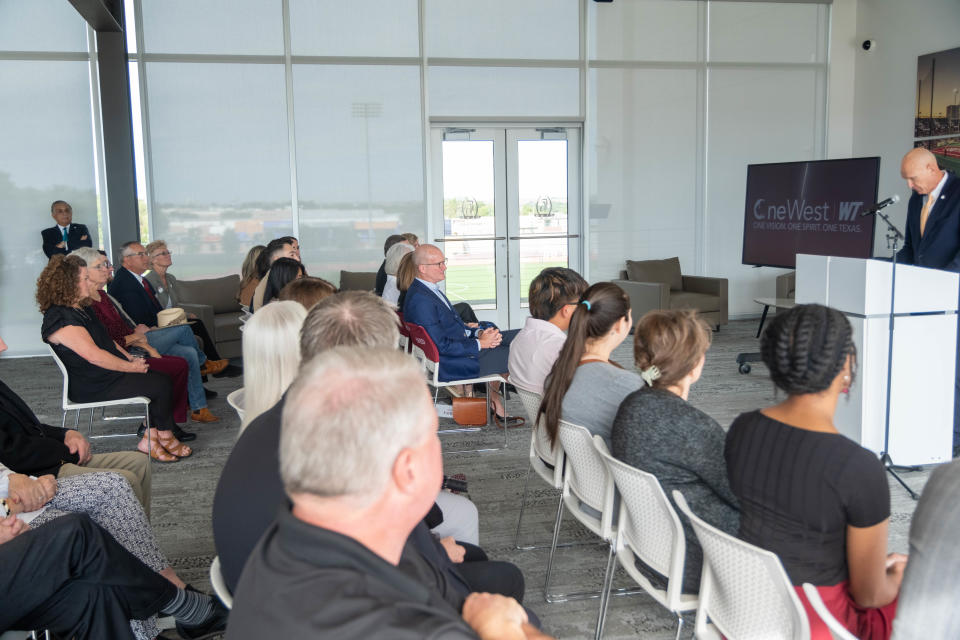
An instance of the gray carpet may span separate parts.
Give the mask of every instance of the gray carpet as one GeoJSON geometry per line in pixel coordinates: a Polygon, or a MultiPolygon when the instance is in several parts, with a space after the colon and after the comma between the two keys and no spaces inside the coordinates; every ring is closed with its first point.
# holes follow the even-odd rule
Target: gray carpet
{"type": "MultiPolygon", "coordinates": [[[[215,553],[209,516],[218,475],[235,439],[240,422],[225,400],[228,393],[242,385],[242,378],[211,379],[207,386],[220,394],[209,406],[223,420],[215,425],[189,425],[187,429],[198,433],[193,456],[176,464],[154,464],[153,507],[152,522],[161,545],[182,579],[208,591],[207,569],[215,553]]],[[[548,550],[514,551],[513,540],[527,465],[529,429],[509,431],[509,450],[477,454],[460,453],[444,456],[447,474],[464,473],[469,481],[470,495],[480,511],[481,543],[492,558],[512,561],[522,568],[527,580],[526,604],[540,616],[546,631],[560,638],[585,638],[591,636],[596,619],[598,600],[546,604],[541,595],[548,550]]],[[[741,412],[773,403],[775,393],[762,364],[756,364],[749,375],[739,375],[734,358],[738,352],[756,350],[756,321],[735,321],[715,333],[703,376],[691,393],[691,402],[726,426],[741,412]]],[[[61,376],[49,358],[0,359],[0,378],[24,397],[43,421],[60,424],[61,376]]],[[[612,598],[605,638],[674,638],[676,619],[645,594],[612,598]]],[[[599,589],[606,558],[605,546],[587,545],[557,550],[552,589],[567,592],[599,589]]],[[[556,495],[534,475],[531,482],[520,543],[549,543],[556,506],[556,495]]],[[[889,550],[906,552],[909,521],[916,504],[891,480],[892,510],[889,550]]],[[[446,450],[496,446],[502,441],[502,431],[485,432],[442,436],[446,450]]],[[[569,517],[564,519],[560,540],[590,540],[593,535],[569,517]]],[[[93,449],[102,451],[134,447],[134,438],[97,439],[93,449]]],[[[114,433],[136,423],[96,422],[93,433],[114,433]]],[[[920,492],[930,471],[905,474],[906,481],[920,492]]],[[[632,363],[630,340],[618,349],[614,358],[627,367],[632,363]]],[[[518,399],[511,398],[508,408],[513,415],[524,415],[518,399]]],[[[687,615],[684,637],[692,636],[693,615],[687,615]]],[[[628,578],[620,571],[614,586],[631,586],[628,578]]]]}

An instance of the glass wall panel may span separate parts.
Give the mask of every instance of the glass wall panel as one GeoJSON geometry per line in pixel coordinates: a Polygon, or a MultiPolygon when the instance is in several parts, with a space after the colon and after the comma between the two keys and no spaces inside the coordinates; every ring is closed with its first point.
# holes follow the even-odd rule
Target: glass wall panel
{"type": "Polygon", "coordinates": [[[89,63],[84,61],[11,61],[0,62],[0,122],[16,126],[4,126],[0,143],[0,215],[6,224],[0,238],[0,335],[9,345],[11,354],[41,353],[43,348],[39,333],[41,317],[34,301],[36,278],[48,261],[41,249],[41,230],[55,224],[50,214],[51,203],[60,198],[72,204],[75,222],[86,224],[93,236],[93,245],[98,246],[98,216],[89,87],[89,63]]]}
{"type": "Polygon", "coordinates": [[[5,0],[0,3],[0,51],[30,51],[87,52],[87,27],[84,21],[70,3],[59,0],[5,0]]]}
{"type": "Polygon", "coordinates": [[[709,60],[714,61],[745,62],[777,62],[808,63],[825,61],[825,50],[823,46],[826,36],[818,26],[818,13],[828,11],[825,5],[794,3],[752,2],[713,2],[709,4],[709,60]]]}
{"type": "Polygon", "coordinates": [[[706,274],[720,272],[729,279],[729,307],[741,313],[760,311],[752,301],[753,297],[770,294],[771,275],[763,270],[741,265],[746,171],[747,164],[807,160],[821,157],[816,132],[823,101],[818,101],[818,83],[823,82],[815,69],[723,69],[710,71],[709,81],[707,215],[706,274]]]}
{"type": "Polygon", "coordinates": [[[266,2],[260,0],[171,0],[143,0],[141,4],[144,48],[146,53],[213,54],[271,54],[282,55],[284,51],[281,7],[279,2],[266,2]]]}
{"type": "Polygon", "coordinates": [[[685,272],[691,273],[695,270],[696,252],[697,72],[693,70],[621,69],[592,70],[591,119],[587,126],[593,128],[592,145],[585,150],[589,169],[590,260],[592,281],[619,277],[625,259],[654,259],[678,256],[685,272]]]}
{"type": "Polygon", "coordinates": [[[310,273],[339,283],[339,270],[375,272],[383,258],[383,242],[388,235],[400,232],[413,232],[423,237],[425,228],[422,126],[418,66],[337,66],[294,65],[294,85],[301,256],[310,273]]]}
{"type": "Polygon", "coordinates": [[[588,2],[588,24],[593,25],[594,29],[589,40],[590,45],[589,58],[599,60],[696,62],[698,57],[698,24],[701,2],[667,0],[637,0],[632,2],[599,3],[588,2]]]}
{"type": "Polygon", "coordinates": [[[425,0],[425,14],[427,54],[432,57],[520,59],[562,59],[573,60],[579,58],[579,4],[577,0],[464,0],[425,0]]]}
{"type": "Polygon", "coordinates": [[[443,67],[429,68],[429,96],[430,116],[504,117],[534,116],[544,118],[577,116],[579,112],[579,70],[574,68],[456,67],[443,67]]]}
{"type": "Polygon", "coordinates": [[[149,128],[153,183],[152,238],[165,239],[175,255],[172,273],[182,278],[238,273],[245,253],[253,245],[292,232],[291,199],[283,65],[171,63],[156,62],[146,64],[149,107],[149,128]]]}
{"type": "Polygon", "coordinates": [[[381,56],[414,57],[419,56],[419,13],[417,0],[352,0],[348,3],[341,0],[290,0],[291,47],[293,55],[330,56],[381,56]]]}

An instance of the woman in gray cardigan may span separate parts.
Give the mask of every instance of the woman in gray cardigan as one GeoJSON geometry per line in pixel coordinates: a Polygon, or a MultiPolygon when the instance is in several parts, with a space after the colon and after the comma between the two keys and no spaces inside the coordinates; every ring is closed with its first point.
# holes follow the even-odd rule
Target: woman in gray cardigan
{"type": "MultiPolygon", "coordinates": [[[[158,301],[164,309],[181,306],[182,302],[178,295],[177,288],[177,279],[167,271],[172,264],[171,254],[164,240],[156,240],[145,247],[148,257],[149,271],[143,276],[153,287],[158,301]]],[[[215,344],[203,322],[192,313],[187,316],[196,322],[190,322],[191,330],[203,341],[203,350],[207,358],[207,366],[210,370],[204,372],[222,376],[238,375],[238,373],[225,371],[230,363],[226,360],[222,359],[216,349],[215,344]]]]}
{"type": "MultiPolygon", "coordinates": [[[[672,504],[672,489],[680,490],[694,512],[722,530],[736,537],[739,525],[739,504],[729,485],[724,455],[725,432],[717,422],[687,402],[690,388],[700,377],[711,340],[710,328],[692,311],[654,311],[644,315],[635,329],[634,354],[636,367],[648,385],[627,396],[620,406],[612,427],[612,455],[623,462],[656,476],[672,504]]],[[[681,517],[686,539],[683,592],[698,593],[702,562],[702,551],[688,521],[681,517]]]]}

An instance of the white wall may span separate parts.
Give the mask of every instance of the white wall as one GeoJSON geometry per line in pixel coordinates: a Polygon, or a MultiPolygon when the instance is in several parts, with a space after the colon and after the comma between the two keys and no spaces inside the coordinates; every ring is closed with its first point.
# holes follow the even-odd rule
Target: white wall
{"type": "MultiPolygon", "coordinates": [[[[915,107],[917,56],[960,46],[960,1],[952,0],[859,0],[856,12],[856,61],[854,107],[853,155],[880,155],[881,161],[880,198],[896,192],[901,196],[901,202],[893,207],[891,219],[902,226],[906,216],[906,200],[910,193],[899,173],[900,158],[913,146],[913,116],[915,107]],[[863,52],[858,43],[870,38],[878,43],[874,51],[863,52]]],[[[875,255],[888,255],[885,241],[878,228],[875,255]]]]}

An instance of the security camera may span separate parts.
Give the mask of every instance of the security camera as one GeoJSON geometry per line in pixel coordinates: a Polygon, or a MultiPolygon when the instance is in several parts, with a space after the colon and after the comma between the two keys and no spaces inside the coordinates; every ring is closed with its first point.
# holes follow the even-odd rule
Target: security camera
{"type": "Polygon", "coordinates": [[[874,51],[877,45],[876,41],[871,39],[867,39],[862,42],[861,46],[864,51],[874,51]]]}

